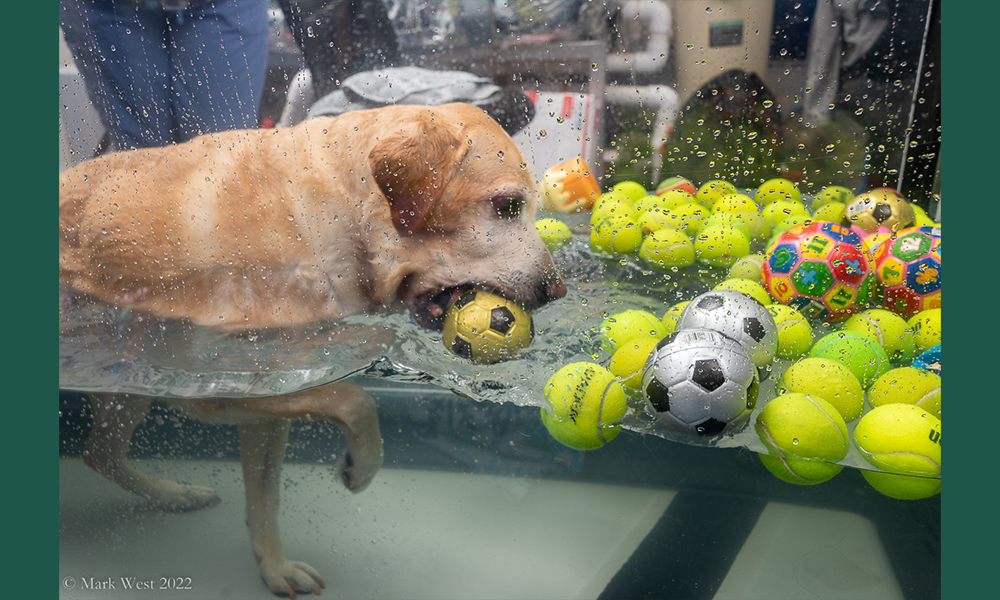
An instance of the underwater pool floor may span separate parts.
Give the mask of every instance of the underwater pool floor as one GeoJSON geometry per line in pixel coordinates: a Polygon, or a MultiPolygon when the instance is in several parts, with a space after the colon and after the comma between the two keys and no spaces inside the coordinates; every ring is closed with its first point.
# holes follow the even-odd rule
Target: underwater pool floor
{"type": "MultiPolygon", "coordinates": [[[[664,516],[678,493],[672,490],[500,475],[489,475],[384,467],[368,490],[354,496],[338,485],[329,465],[285,464],[281,526],[287,556],[308,562],[321,572],[327,585],[323,598],[417,598],[436,599],[523,598],[564,599],[613,597],[608,584],[644,575],[627,571],[657,568],[657,556],[642,556],[650,531],[663,527],[664,516]]],[[[214,486],[223,501],[211,509],[181,514],[151,511],[139,500],[105,482],[75,458],[60,459],[60,581],[73,577],[74,589],[62,588],[60,598],[198,598],[269,599],[251,555],[244,519],[242,477],[236,461],[140,460],[149,473],[214,486]],[[191,590],[123,590],[121,577],[158,582],[163,578],[190,578],[191,590]],[[95,582],[116,581],[116,589],[83,589],[91,579],[95,582]]],[[[760,513],[713,598],[903,598],[872,521],[853,513],[769,501],[760,513]]],[[[697,539],[677,545],[676,552],[699,551],[697,539]]]]}

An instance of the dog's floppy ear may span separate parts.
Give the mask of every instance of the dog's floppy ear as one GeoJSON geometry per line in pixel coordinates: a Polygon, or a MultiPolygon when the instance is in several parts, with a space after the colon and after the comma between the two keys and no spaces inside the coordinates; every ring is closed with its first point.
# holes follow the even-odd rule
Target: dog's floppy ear
{"type": "Polygon", "coordinates": [[[379,140],[369,155],[375,181],[389,202],[394,226],[400,233],[411,234],[422,230],[427,224],[432,210],[444,191],[445,185],[454,172],[462,151],[458,137],[444,125],[434,122],[430,114],[426,118],[413,120],[390,132],[379,140]]]}

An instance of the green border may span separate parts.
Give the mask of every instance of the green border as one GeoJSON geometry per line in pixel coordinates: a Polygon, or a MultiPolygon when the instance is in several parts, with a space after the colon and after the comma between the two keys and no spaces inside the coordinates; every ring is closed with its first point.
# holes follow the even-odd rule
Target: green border
{"type": "Polygon", "coordinates": [[[58,406],[56,234],[57,206],[56,169],[58,153],[57,92],[53,66],[57,64],[56,28],[57,2],[16,2],[5,5],[4,59],[5,179],[3,188],[5,264],[4,283],[7,332],[4,340],[9,358],[5,359],[5,467],[4,506],[6,514],[4,535],[17,557],[9,570],[3,593],[9,597],[54,598],[58,593],[58,443],[57,412],[58,406]]]}

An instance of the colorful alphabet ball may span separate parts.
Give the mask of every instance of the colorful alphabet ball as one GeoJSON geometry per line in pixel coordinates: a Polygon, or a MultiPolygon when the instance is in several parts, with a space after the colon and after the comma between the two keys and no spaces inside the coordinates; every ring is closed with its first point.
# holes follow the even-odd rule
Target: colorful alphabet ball
{"type": "Polygon", "coordinates": [[[581,158],[577,157],[551,167],[544,172],[539,188],[542,206],[546,210],[562,213],[578,212],[590,209],[601,194],[598,181],[594,173],[581,158]]]}
{"type": "Polygon", "coordinates": [[[473,290],[460,295],[446,311],[443,332],[444,343],[452,352],[475,363],[488,364],[511,358],[520,350],[530,345],[534,332],[530,313],[519,305],[500,296],[480,290],[473,290]]]}
{"type": "Polygon", "coordinates": [[[937,227],[915,227],[901,230],[895,240],[890,240],[880,245],[875,256],[875,270],[881,286],[881,304],[886,308],[908,319],[920,311],[941,307],[941,230],[937,227]]]}
{"type": "Polygon", "coordinates": [[[674,430],[699,437],[713,437],[737,430],[747,422],[757,402],[759,385],[758,372],[745,348],[737,341],[719,332],[707,329],[685,329],[676,331],[662,340],[648,359],[642,376],[641,385],[647,404],[647,411],[674,430]]]}
{"type": "Polygon", "coordinates": [[[802,224],[794,226],[777,236],[767,248],[761,270],[762,282],[773,298],[798,310],[809,318],[837,321],[847,318],[867,302],[875,280],[873,256],[859,235],[836,223],[819,221],[808,221],[802,224]]]}

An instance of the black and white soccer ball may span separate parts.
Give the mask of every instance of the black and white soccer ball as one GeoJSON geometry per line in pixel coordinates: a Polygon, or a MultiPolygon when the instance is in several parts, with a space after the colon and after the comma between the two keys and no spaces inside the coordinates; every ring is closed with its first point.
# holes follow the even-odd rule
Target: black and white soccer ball
{"type": "Polygon", "coordinates": [[[678,320],[676,329],[712,329],[736,340],[745,346],[755,366],[759,368],[767,368],[775,358],[778,340],[776,324],[773,317],[763,304],[754,298],[734,290],[721,289],[707,292],[693,299],[685,308],[678,320]]]}
{"type": "Polygon", "coordinates": [[[454,353],[475,363],[489,364],[512,358],[518,351],[528,347],[534,337],[534,329],[530,313],[519,305],[498,295],[481,290],[471,290],[458,297],[446,312],[442,335],[445,345],[454,353]]]}
{"type": "Polygon", "coordinates": [[[745,425],[757,403],[759,383],[758,371],[744,346],[735,340],[717,331],[706,329],[687,329],[676,331],[662,340],[648,358],[643,371],[641,385],[647,404],[647,411],[664,423],[680,431],[703,437],[711,437],[735,432],[745,425]]]}

